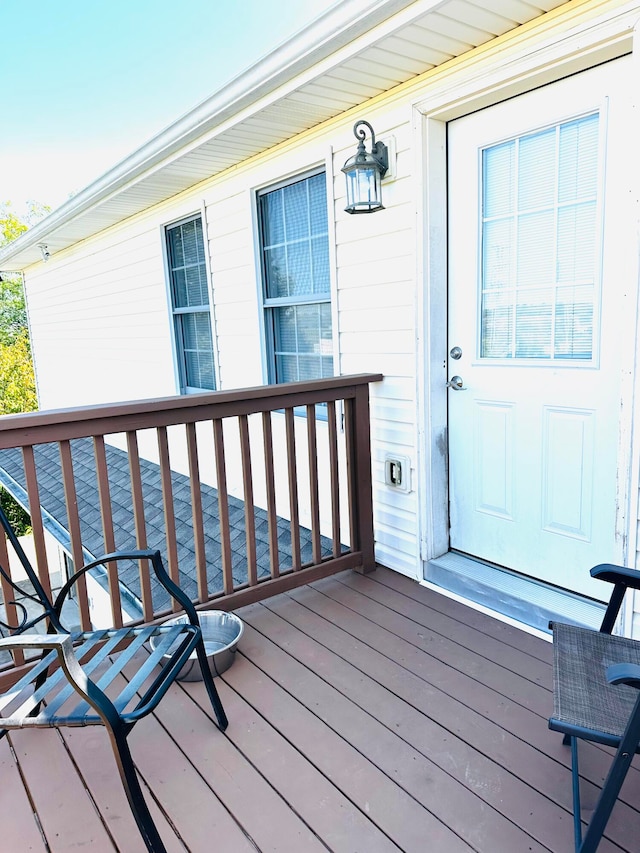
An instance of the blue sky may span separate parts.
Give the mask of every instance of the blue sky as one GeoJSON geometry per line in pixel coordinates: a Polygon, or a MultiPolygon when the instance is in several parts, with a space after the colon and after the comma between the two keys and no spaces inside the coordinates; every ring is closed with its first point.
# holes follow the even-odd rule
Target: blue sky
{"type": "Polygon", "coordinates": [[[336,0],[189,0],[182,2],[157,0],[0,0],[3,70],[0,103],[0,202],[11,201],[19,213],[30,199],[56,207],[170,123],[222,87],[224,83],[254,63],[331,6],[336,0]]]}

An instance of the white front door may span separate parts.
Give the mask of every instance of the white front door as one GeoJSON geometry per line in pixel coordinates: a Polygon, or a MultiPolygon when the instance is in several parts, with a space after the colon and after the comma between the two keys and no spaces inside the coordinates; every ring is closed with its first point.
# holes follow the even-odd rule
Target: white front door
{"type": "Polygon", "coordinates": [[[618,243],[616,219],[624,205],[626,165],[621,163],[616,141],[625,131],[625,89],[629,84],[629,63],[623,58],[451,122],[448,129],[449,209],[449,377],[458,377],[449,388],[450,548],[565,588],[604,599],[610,591],[588,577],[591,565],[616,559],[617,454],[621,397],[620,330],[620,291],[626,287],[618,243]]]}

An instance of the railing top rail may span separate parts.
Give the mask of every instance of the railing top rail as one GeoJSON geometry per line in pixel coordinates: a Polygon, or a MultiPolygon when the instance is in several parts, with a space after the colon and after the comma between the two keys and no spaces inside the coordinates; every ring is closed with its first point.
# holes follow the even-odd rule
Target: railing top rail
{"type": "Polygon", "coordinates": [[[354,374],[323,379],[212,392],[204,394],[188,395],[42,411],[0,417],[0,449],[25,446],[53,441],[99,435],[241,415],[354,397],[358,387],[383,380],[382,374],[354,374]]]}

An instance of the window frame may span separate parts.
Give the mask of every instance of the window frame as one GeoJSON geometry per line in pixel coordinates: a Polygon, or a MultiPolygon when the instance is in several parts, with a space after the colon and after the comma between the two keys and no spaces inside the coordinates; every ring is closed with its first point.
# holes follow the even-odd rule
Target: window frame
{"type": "Polygon", "coordinates": [[[204,205],[198,210],[161,225],[163,260],[164,264],[168,314],[174,369],[174,375],[177,391],[180,395],[211,393],[220,388],[217,345],[217,334],[213,296],[212,279],[206,235],[207,231],[206,209],[204,205]],[[208,305],[177,308],[174,299],[174,282],[169,243],[169,232],[175,228],[200,219],[202,234],[202,245],[207,286],[208,305]],[[187,378],[184,342],[182,338],[182,330],[176,321],[176,317],[196,313],[208,313],[211,331],[211,341],[214,385],[213,389],[204,388],[188,385],[186,379],[187,378]]]}
{"type": "MultiPolygon", "coordinates": [[[[509,136],[478,149],[478,171],[480,183],[478,198],[478,258],[476,362],[507,366],[511,364],[593,369],[599,365],[601,329],[602,269],[604,191],[604,162],[606,143],[606,112],[601,106],[586,111],[566,116],[544,125],[533,127],[515,136],[509,136]],[[550,356],[520,356],[516,354],[516,325],[514,312],[512,354],[508,356],[486,356],[483,352],[483,308],[486,294],[491,292],[491,288],[486,288],[484,278],[485,236],[484,225],[495,217],[485,217],[483,200],[485,189],[484,158],[487,151],[511,143],[516,144],[516,164],[519,159],[519,147],[522,141],[552,131],[555,135],[554,155],[556,198],[539,209],[553,210],[554,240],[554,264],[556,259],[558,218],[562,211],[594,202],[593,234],[594,238],[593,281],[583,283],[593,287],[591,326],[591,355],[587,357],[556,355],[557,340],[554,336],[557,316],[557,294],[565,285],[555,273],[547,288],[552,290],[550,356]],[[591,198],[565,203],[557,197],[557,183],[559,175],[559,142],[562,129],[593,118],[597,119],[594,191],[591,198]]],[[[533,293],[543,287],[522,287],[512,270],[513,309],[515,313],[518,292],[533,293]]],[[[512,213],[515,225],[532,211],[537,213],[537,207],[527,211],[516,206],[512,213]]],[[[519,258],[517,252],[511,262],[515,270],[519,258]]],[[[581,282],[573,282],[572,287],[581,287],[581,282]]]]}
{"type": "Polygon", "coordinates": [[[330,191],[333,179],[328,163],[323,163],[318,166],[294,173],[277,181],[266,184],[254,190],[253,197],[254,222],[256,238],[257,285],[261,319],[263,362],[263,369],[265,380],[268,384],[283,384],[277,380],[276,355],[276,309],[289,306],[320,305],[328,305],[331,318],[331,355],[333,367],[331,376],[338,376],[337,327],[337,316],[335,294],[335,236],[332,227],[333,221],[329,216],[333,199],[330,191]],[[267,282],[265,260],[264,222],[262,212],[262,199],[271,193],[300,182],[305,181],[318,175],[324,175],[326,200],[326,235],[328,254],[328,288],[325,294],[310,294],[294,296],[271,297],[267,296],[267,282]]]}

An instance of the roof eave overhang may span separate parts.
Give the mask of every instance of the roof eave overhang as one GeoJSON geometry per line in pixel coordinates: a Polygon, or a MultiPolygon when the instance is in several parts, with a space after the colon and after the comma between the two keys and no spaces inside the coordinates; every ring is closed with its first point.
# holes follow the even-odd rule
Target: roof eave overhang
{"type": "MultiPolygon", "coordinates": [[[[130,204],[125,216],[108,209],[108,203],[134,193],[141,183],[156,178],[178,161],[206,144],[210,145],[231,128],[238,128],[325,74],[339,67],[402,28],[447,4],[449,0],[344,0],[323,14],[299,33],[151,139],[0,252],[0,272],[19,271],[42,261],[41,244],[46,244],[51,253],[58,252],[148,207],[165,200],[215,174],[215,170],[194,179],[184,178],[184,186],[174,180],[165,187],[155,182],[155,200],[130,204]]],[[[227,160],[221,171],[271,147],[257,144],[252,150],[239,153],[235,162],[227,160]]],[[[302,120],[293,124],[278,142],[294,137],[309,127],[302,120]]],[[[344,110],[344,105],[337,96],[333,116],[344,110]]],[[[488,0],[484,9],[500,3],[488,0]]]]}

